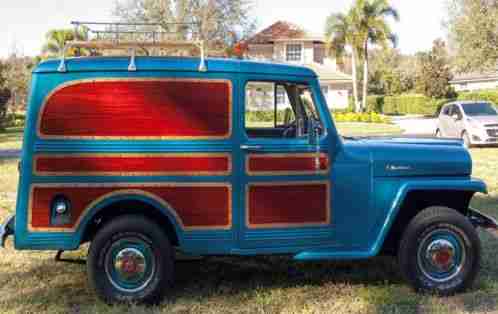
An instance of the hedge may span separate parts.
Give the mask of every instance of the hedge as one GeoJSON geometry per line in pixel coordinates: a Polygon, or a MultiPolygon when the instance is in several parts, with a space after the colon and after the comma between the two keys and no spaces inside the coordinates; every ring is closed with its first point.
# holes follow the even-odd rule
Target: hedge
{"type": "MultiPolygon", "coordinates": [[[[408,114],[433,115],[437,115],[443,105],[456,99],[434,99],[418,94],[405,94],[407,95],[391,96],[383,96],[373,95],[367,97],[367,112],[375,112],[389,115],[408,114]]],[[[492,102],[498,105],[498,90],[486,90],[488,91],[464,92],[459,94],[457,100],[483,100],[492,102]]],[[[350,105],[350,110],[353,108],[350,105]]]]}
{"type": "Polygon", "coordinates": [[[486,91],[482,91],[470,92],[460,93],[458,96],[458,100],[483,100],[492,102],[496,105],[498,105],[498,90],[488,90],[486,91]]]}

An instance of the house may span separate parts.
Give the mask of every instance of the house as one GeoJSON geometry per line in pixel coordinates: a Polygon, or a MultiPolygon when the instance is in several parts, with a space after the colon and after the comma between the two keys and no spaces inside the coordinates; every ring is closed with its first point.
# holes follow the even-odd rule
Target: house
{"type": "Polygon", "coordinates": [[[268,27],[247,40],[245,43],[246,48],[245,57],[252,59],[288,63],[306,66],[314,70],[318,75],[322,91],[331,109],[346,109],[348,106],[348,101],[352,88],[352,77],[340,71],[335,60],[326,56],[326,45],[324,36],[313,35],[302,28],[289,22],[279,21],[268,27]]]}
{"type": "Polygon", "coordinates": [[[479,90],[494,89],[498,88],[498,66],[496,70],[497,71],[485,73],[469,73],[455,76],[455,78],[449,83],[457,92],[462,91],[474,91],[479,90]]]}

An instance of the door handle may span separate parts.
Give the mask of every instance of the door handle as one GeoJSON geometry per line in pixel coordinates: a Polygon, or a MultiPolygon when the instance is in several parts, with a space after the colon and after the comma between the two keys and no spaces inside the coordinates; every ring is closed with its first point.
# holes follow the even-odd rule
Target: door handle
{"type": "Polygon", "coordinates": [[[257,151],[263,149],[263,146],[257,145],[242,145],[239,147],[243,150],[248,151],[257,151]]]}

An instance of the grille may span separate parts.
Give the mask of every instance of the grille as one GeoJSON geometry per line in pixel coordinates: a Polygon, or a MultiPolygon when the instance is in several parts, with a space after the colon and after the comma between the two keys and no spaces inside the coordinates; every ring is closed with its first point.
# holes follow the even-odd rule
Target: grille
{"type": "Polygon", "coordinates": [[[498,137],[498,129],[493,129],[495,130],[487,130],[488,136],[493,137],[498,137]]]}
{"type": "Polygon", "coordinates": [[[490,125],[485,125],[485,127],[490,128],[496,128],[494,127],[498,128],[498,124],[488,124],[490,125]]]}

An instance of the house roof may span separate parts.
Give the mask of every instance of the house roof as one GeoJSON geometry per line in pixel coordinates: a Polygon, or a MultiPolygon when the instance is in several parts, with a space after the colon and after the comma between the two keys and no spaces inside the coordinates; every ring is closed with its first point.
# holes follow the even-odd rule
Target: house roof
{"type": "Polygon", "coordinates": [[[325,83],[329,82],[333,82],[337,83],[340,82],[348,83],[352,83],[352,76],[351,76],[340,71],[329,65],[325,64],[311,63],[313,64],[306,64],[305,66],[313,70],[317,75],[320,81],[325,83]]]}
{"type": "Polygon", "coordinates": [[[323,37],[309,33],[308,31],[295,24],[285,21],[278,21],[256,34],[252,37],[247,40],[246,43],[251,44],[268,44],[273,43],[277,41],[296,40],[307,41],[318,41],[322,42],[324,41],[323,37]]]}
{"type": "Polygon", "coordinates": [[[465,73],[456,75],[452,81],[449,82],[453,84],[460,83],[474,82],[489,81],[498,81],[498,65],[496,71],[484,72],[477,72],[465,73]]]}

